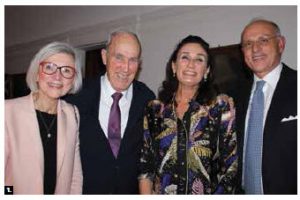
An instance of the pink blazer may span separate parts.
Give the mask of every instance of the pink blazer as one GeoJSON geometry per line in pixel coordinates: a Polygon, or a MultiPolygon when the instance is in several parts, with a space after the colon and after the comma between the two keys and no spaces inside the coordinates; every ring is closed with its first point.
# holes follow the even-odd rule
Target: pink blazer
{"type": "MultiPolygon", "coordinates": [[[[23,97],[5,101],[5,186],[13,186],[14,194],[43,194],[44,159],[42,142],[40,136],[39,127],[33,101],[32,94],[23,97]]],[[[57,172],[55,194],[82,194],[82,172],[79,148],[79,115],[76,107],[78,123],[76,121],[74,107],[60,99],[58,103],[57,116],[57,172]]]]}

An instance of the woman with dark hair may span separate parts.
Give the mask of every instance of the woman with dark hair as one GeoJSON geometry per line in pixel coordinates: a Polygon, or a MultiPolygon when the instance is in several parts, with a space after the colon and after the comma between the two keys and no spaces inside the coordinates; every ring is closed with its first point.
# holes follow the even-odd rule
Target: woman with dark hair
{"type": "Polygon", "coordinates": [[[159,93],[159,99],[151,101],[146,108],[144,119],[144,143],[141,152],[140,167],[141,165],[141,173],[139,177],[140,191],[143,194],[212,194],[233,193],[235,188],[235,184],[237,169],[237,147],[235,125],[235,111],[233,99],[224,94],[217,95],[216,91],[212,86],[212,76],[209,72],[211,67],[210,60],[209,45],[201,38],[197,36],[188,36],[179,43],[171,56],[167,65],[166,78],[159,93]]]}

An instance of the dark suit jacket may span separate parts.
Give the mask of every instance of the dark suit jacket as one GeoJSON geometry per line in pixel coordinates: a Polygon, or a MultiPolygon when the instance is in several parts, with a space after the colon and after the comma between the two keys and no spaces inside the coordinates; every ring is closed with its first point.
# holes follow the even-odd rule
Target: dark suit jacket
{"type": "MultiPolygon", "coordinates": [[[[283,68],[280,77],[273,95],[269,110],[267,114],[264,130],[262,166],[263,189],[265,194],[297,194],[297,120],[282,122],[281,120],[290,116],[297,116],[297,72],[289,68],[283,64],[283,68]]],[[[253,79],[249,82],[239,83],[237,88],[232,92],[229,93],[234,97],[236,108],[236,124],[238,132],[238,145],[239,165],[238,176],[240,189],[237,193],[244,193],[241,187],[243,163],[243,145],[244,139],[245,121],[251,90],[253,79]]]]}
{"type": "MultiPolygon", "coordinates": [[[[100,75],[97,79],[87,83],[83,89],[79,94],[66,99],[77,106],[79,110],[81,119],[80,124],[80,149],[83,174],[83,194],[134,194],[138,193],[138,182],[137,178],[139,173],[138,166],[140,155],[140,150],[142,142],[143,130],[143,114],[146,104],[155,97],[154,93],[144,84],[135,80],[133,83],[133,95],[128,121],[122,140],[117,160],[113,155],[108,141],[100,125],[98,118],[100,95],[100,75]]],[[[106,114],[110,113],[102,113],[106,114]]]]}

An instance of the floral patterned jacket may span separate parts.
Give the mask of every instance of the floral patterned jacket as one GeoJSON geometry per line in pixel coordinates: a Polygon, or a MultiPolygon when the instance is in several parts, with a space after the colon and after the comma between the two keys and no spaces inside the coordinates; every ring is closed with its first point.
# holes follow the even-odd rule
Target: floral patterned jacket
{"type": "Polygon", "coordinates": [[[174,108],[174,103],[165,105],[158,100],[154,100],[149,103],[146,109],[144,119],[144,143],[141,152],[140,167],[141,165],[141,172],[139,179],[147,178],[153,181],[153,186],[154,193],[161,194],[212,194],[233,193],[235,188],[238,162],[237,153],[237,141],[235,127],[235,111],[233,99],[223,94],[216,97],[216,99],[209,105],[204,106],[195,101],[190,102],[189,107],[182,120],[177,118],[174,108]]]}

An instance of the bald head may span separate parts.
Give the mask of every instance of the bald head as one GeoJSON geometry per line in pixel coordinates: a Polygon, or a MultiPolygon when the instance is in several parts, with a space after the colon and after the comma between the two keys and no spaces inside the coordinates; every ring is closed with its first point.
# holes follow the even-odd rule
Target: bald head
{"type": "Polygon", "coordinates": [[[118,38],[122,37],[120,38],[125,38],[131,40],[133,40],[138,45],[139,51],[139,58],[141,54],[141,46],[140,41],[138,37],[135,33],[128,31],[114,31],[116,32],[112,32],[109,36],[108,40],[106,44],[106,49],[108,52],[111,46],[114,41],[114,39],[118,38]]]}
{"type": "Polygon", "coordinates": [[[275,34],[279,36],[280,34],[281,36],[281,32],[279,26],[275,23],[271,21],[263,19],[255,19],[251,21],[249,21],[251,22],[247,24],[244,29],[241,35],[241,41],[243,41],[243,38],[244,34],[248,28],[252,27],[253,25],[257,25],[256,24],[270,27],[270,29],[272,29],[275,34]]]}

